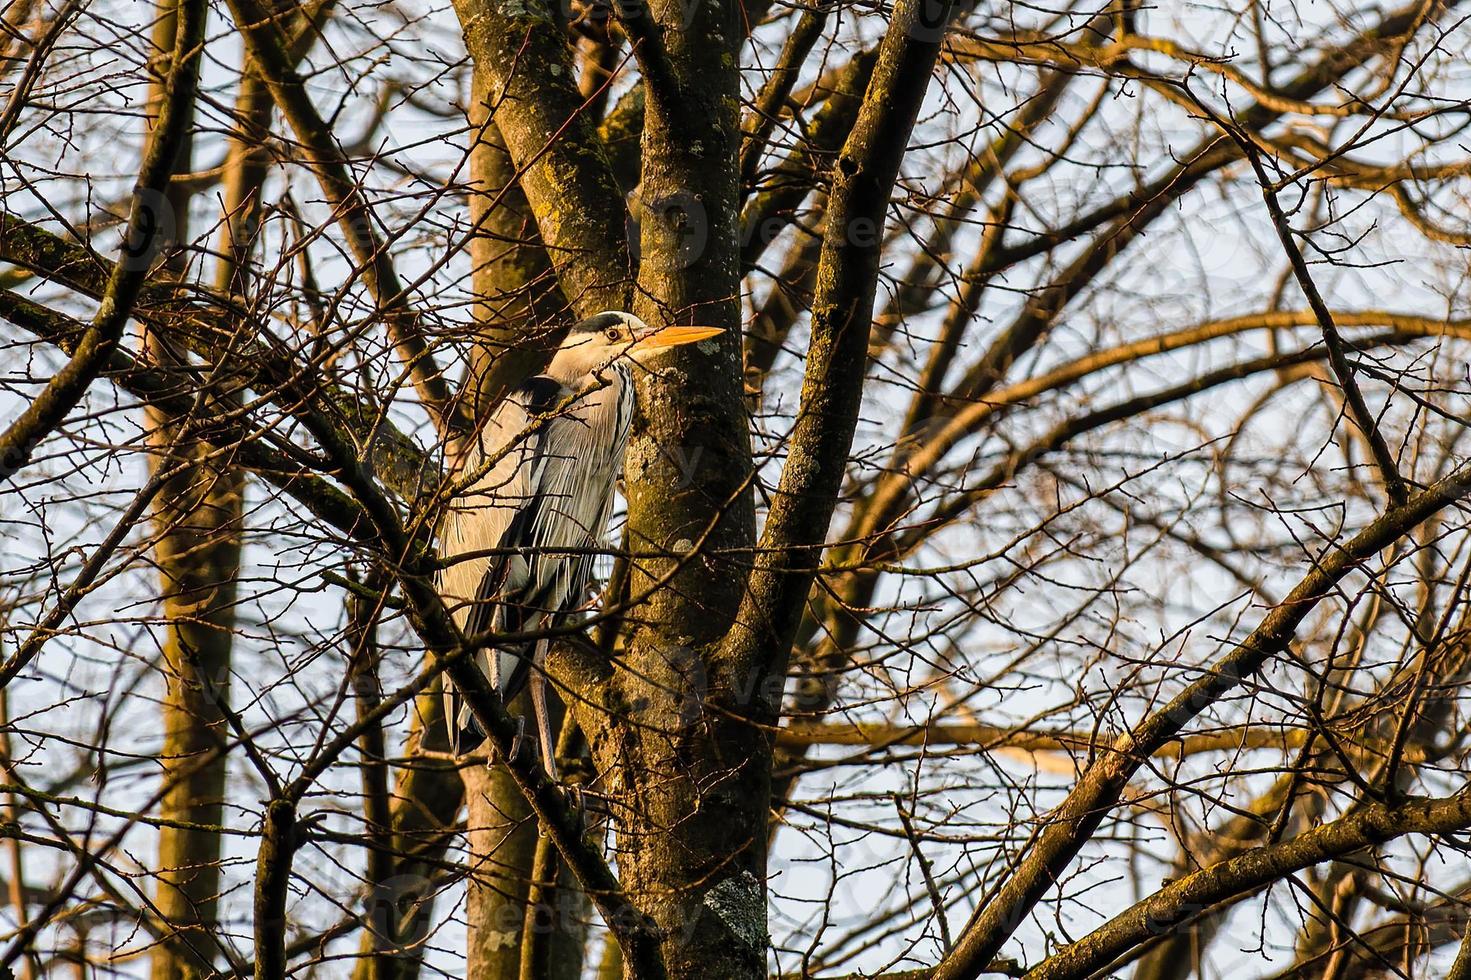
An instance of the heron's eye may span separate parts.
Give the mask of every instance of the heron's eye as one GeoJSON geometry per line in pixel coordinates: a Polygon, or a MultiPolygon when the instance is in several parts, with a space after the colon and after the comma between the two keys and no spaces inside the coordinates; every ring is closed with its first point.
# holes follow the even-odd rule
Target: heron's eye
{"type": "Polygon", "coordinates": [[[610,328],[605,331],[605,335],[608,341],[615,343],[621,339],[621,331],[617,328],[610,328]]]}

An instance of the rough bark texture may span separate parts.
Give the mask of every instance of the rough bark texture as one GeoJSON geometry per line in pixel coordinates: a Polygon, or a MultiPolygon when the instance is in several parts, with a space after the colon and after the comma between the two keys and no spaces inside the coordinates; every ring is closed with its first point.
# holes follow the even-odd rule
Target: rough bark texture
{"type": "MultiPolygon", "coordinates": [[[[470,200],[471,221],[478,231],[471,243],[477,327],[468,391],[474,399],[477,419],[493,407],[506,389],[543,367],[563,334],[565,307],[514,164],[495,119],[494,79],[486,63],[477,60],[472,77],[470,169],[475,188],[470,200]]],[[[471,875],[467,882],[467,976],[517,977],[521,968],[523,931],[538,839],[533,814],[504,766],[471,765],[460,772],[464,781],[471,875]]],[[[529,697],[522,697],[512,710],[529,718],[529,697]]]]}
{"type": "Polygon", "coordinates": [[[839,495],[860,406],[887,210],[901,163],[935,65],[952,7],[913,1],[897,5],[856,120],[837,159],[814,289],[812,332],[799,409],[786,464],[763,531],[761,546],[742,609],[741,628],[728,647],[742,660],[784,679],[789,657],[839,495]]]}
{"type": "Polygon", "coordinates": [[[744,31],[734,5],[665,3],[635,10],[623,21],[635,38],[645,78],[639,296],[634,310],[647,321],[724,326],[726,335],[669,357],[666,368],[640,381],[641,415],[625,462],[633,551],[663,551],[678,558],[634,562],[630,591],[640,595],[665,575],[673,578],[639,613],[624,648],[614,696],[634,721],[603,727],[591,739],[594,756],[619,798],[616,851],[620,873],[634,902],[663,929],[662,950],[671,977],[759,977],[765,975],[765,828],[769,749],[761,732],[740,720],[751,708],[749,678],[713,655],[738,606],[742,579],[738,554],[752,546],[751,464],[740,372],[737,156],[741,138],[735,50],[744,31]]]}
{"type": "Polygon", "coordinates": [[[155,0],[134,8],[20,0],[0,16],[0,142],[14,188],[0,214],[0,315],[17,328],[0,394],[34,398],[0,437],[0,469],[23,506],[16,566],[0,573],[3,628],[25,631],[0,665],[10,844],[46,849],[9,875],[16,928],[0,950],[0,976],[30,957],[35,975],[129,962],[161,979],[349,973],[357,980],[475,977],[835,977],[879,967],[893,980],[964,980],[989,973],[1172,980],[1233,963],[1251,898],[1265,898],[1258,948],[1291,951],[1284,977],[1423,973],[1431,950],[1462,937],[1470,886],[1406,872],[1410,847],[1439,867],[1471,824],[1457,714],[1467,688],[1467,501],[1464,264],[1446,244],[1471,243],[1451,207],[1471,174],[1456,146],[1455,68],[1470,25],[1448,0],[1150,14],[1134,0],[1043,9],[929,0],[768,7],[764,0],[458,0],[415,21],[394,4],[344,4],[346,23],[321,30],[329,0],[155,0]],[[715,324],[725,333],[638,370],[639,412],[626,462],[628,518],[595,623],[557,622],[548,667],[561,729],[559,782],[526,750],[527,703],[505,706],[480,675],[437,590],[436,533],[469,426],[544,361],[570,321],[614,307],[656,324],[715,324]],[[461,688],[489,738],[480,759],[449,759],[436,671],[461,688]],[[1098,881],[1132,883],[1136,903],[1086,933],[1050,934],[1097,904],[1098,881]],[[238,76],[221,63],[197,112],[187,61],[242,50],[238,76]],[[1260,230],[1248,162],[1265,188],[1281,251],[1262,250],[1260,230]],[[1405,286],[1419,296],[1415,313],[1354,305],[1405,286]],[[240,574],[242,477],[249,480],[250,573],[240,574]],[[1291,275],[1269,282],[1285,253],[1313,309],[1294,310],[1291,275]],[[833,864],[767,878],[828,843],[833,864]],[[125,158],[148,115],[158,131],[136,161],[125,158]],[[30,780],[70,753],[80,772],[30,780]],[[444,16],[459,16],[466,50],[443,37],[444,16]],[[235,17],[204,45],[209,11],[235,17]],[[222,887],[241,921],[216,922],[222,887]],[[255,868],[220,860],[258,847],[255,868]]]}

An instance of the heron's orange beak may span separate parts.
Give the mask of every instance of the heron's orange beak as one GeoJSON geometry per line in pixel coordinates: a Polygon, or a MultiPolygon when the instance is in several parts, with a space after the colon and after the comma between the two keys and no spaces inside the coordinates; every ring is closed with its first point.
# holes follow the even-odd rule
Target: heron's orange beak
{"type": "Polygon", "coordinates": [[[638,351],[672,347],[684,345],[715,337],[725,332],[723,328],[696,326],[666,326],[644,337],[632,346],[632,351],[638,351]]]}

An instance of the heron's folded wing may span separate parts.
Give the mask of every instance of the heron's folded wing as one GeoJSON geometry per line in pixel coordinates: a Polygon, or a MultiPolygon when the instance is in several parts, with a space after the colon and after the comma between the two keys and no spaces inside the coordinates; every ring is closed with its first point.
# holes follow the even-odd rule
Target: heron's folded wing
{"type": "MultiPolygon", "coordinates": [[[[472,480],[449,506],[439,537],[440,570],[435,583],[464,636],[521,630],[521,616],[512,615],[507,623],[506,593],[525,590],[526,565],[522,557],[508,551],[508,530],[521,512],[536,503],[532,483],[543,436],[541,418],[562,399],[564,388],[553,379],[537,376],[520,385],[504,399],[487,422],[462,461],[460,474],[472,480]]],[[[478,729],[449,677],[444,678],[445,711],[452,749],[457,755],[478,743],[478,729]]],[[[504,694],[517,680],[519,658],[507,652],[512,662],[502,663],[502,650],[477,650],[475,660],[485,677],[504,694]]]]}
{"type": "Polygon", "coordinates": [[[461,474],[474,478],[450,505],[440,534],[438,586],[463,633],[482,633],[490,628],[493,608],[484,602],[506,591],[525,587],[506,549],[516,537],[507,533],[523,511],[536,508],[537,496],[531,487],[544,436],[540,416],[554,406],[562,389],[553,379],[537,376],[520,385],[501,402],[462,461],[461,474]]]}
{"type": "Polygon", "coordinates": [[[517,512],[506,531],[505,546],[525,556],[526,570],[523,589],[508,587],[503,596],[543,615],[564,613],[581,606],[595,557],[593,548],[602,539],[610,513],[614,482],[620,467],[626,420],[616,413],[617,392],[594,391],[563,404],[542,422],[528,489],[531,504],[517,512]]]}

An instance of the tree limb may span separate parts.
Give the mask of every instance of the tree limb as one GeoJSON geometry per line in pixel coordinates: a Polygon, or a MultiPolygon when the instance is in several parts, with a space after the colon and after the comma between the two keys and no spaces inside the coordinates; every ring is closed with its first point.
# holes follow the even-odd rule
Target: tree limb
{"type": "Polygon", "coordinates": [[[798,411],[786,463],[773,499],[738,621],[744,628],[733,632],[728,642],[739,647],[736,663],[760,662],[764,670],[783,673],[843,480],[861,398],[877,282],[884,221],[894,184],[934,68],[953,5],[931,6],[919,0],[905,0],[897,5],[856,120],[836,164],[812,310],[811,341],[798,411]]]}
{"type": "Polygon", "coordinates": [[[968,980],[978,975],[1097,829],[1120,796],[1129,779],[1151,753],[1174,737],[1200,712],[1259,671],[1270,658],[1286,650],[1303,618],[1348,574],[1441,509],[1471,494],[1471,466],[1465,466],[1393,508],[1348,541],[1319,558],[1312,570],[1243,642],[1162,708],[1105,747],[1035,838],[1035,843],[1006,880],[983,898],[953,953],[937,966],[932,980],[968,980]]]}
{"type": "Polygon", "coordinates": [[[1296,871],[1410,834],[1447,834],[1471,827],[1471,787],[1449,797],[1438,799],[1411,799],[1392,807],[1378,802],[1366,802],[1338,819],[1306,831],[1290,840],[1254,849],[1170,883],[1084,937],[1063,947],[1027,973],[1024,980],[1070,980],[1092,976],[1126,950],[1157,935],[1171,932],[1209,912],[1215,906],[1273,883],[1296,871]]]}

